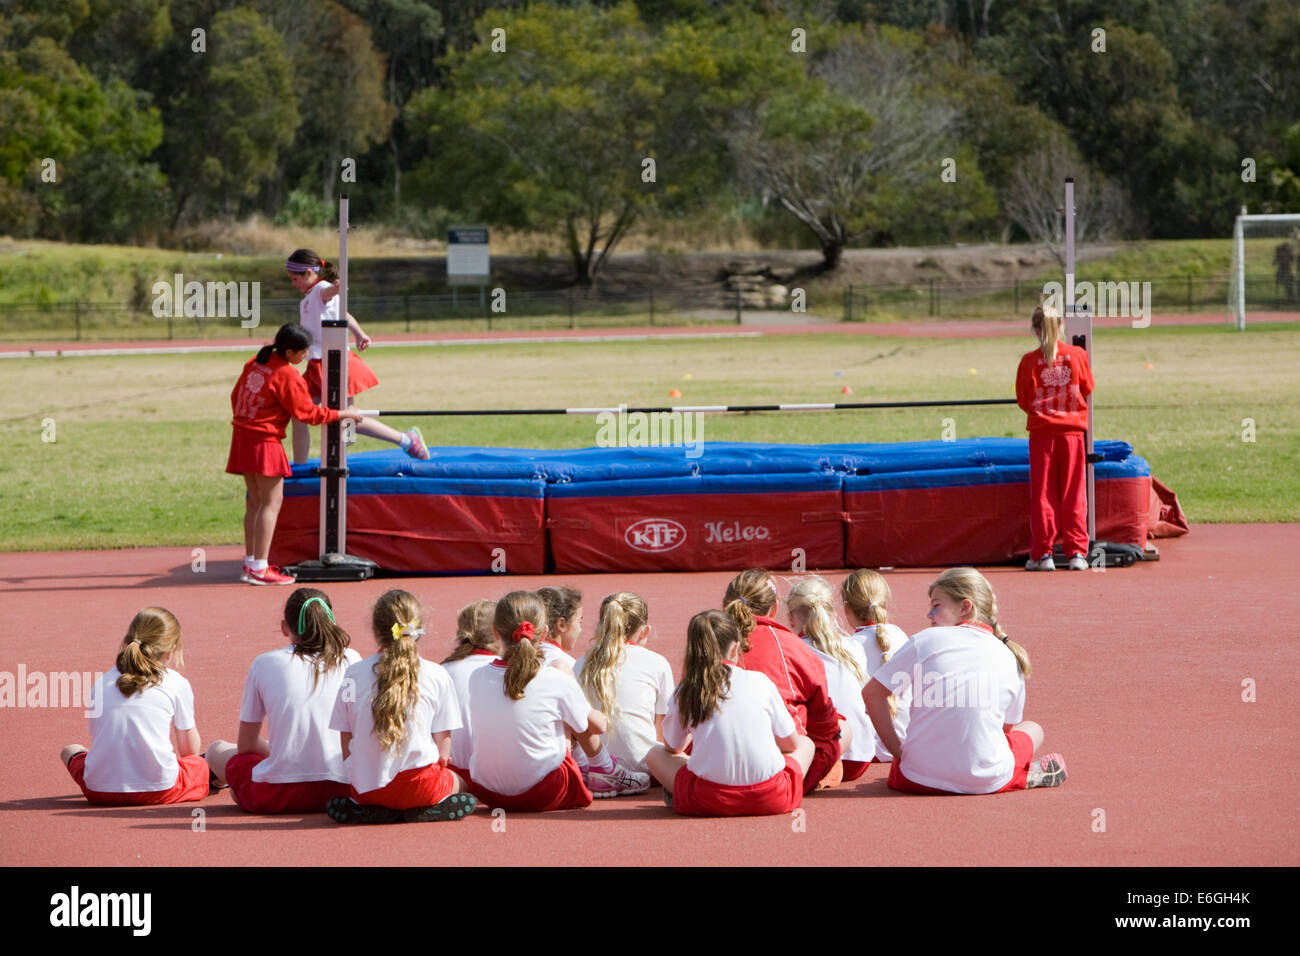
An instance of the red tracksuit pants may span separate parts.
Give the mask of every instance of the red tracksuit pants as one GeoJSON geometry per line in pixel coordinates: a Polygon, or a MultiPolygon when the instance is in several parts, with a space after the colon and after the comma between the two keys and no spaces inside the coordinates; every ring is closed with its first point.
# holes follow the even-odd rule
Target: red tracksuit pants
{"type": "Polygon", "coordinates": [[[1052,551],[1059,534],[1064,540],[1065,555],[1088,554],[1085,434],[1081,430],[1062,434],[1029,436],[1031,558],[1040,559],[1052,551]]]}

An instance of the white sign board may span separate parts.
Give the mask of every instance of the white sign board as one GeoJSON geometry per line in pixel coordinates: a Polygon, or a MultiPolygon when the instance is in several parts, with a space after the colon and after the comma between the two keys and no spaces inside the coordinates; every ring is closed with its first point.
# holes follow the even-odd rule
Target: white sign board
{"type": "Polygon", "coordinates": [[[458,226],[449,228],[446,257],[448,285],[486,285],[490,277],[489,235],[487,227],[475,226],[458,226]]]}

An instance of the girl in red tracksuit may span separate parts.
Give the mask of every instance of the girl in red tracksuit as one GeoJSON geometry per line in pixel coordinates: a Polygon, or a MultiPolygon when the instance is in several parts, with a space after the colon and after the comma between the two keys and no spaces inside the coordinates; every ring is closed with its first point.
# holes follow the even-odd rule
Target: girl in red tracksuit
{"type": "Polygon", "coordinates": [[[313,425],[331,423],[341,418],[362,421],[362,415],[354,409],[335,411],[313,404],[301,375],[294,367],[305,359],[313,339],[300,325],[290,323],[279,328],[274,343],[263,347],[246,365],[231,394],[233,434],[226,472],[244,476],[247,492],[244,526],[246,551],[242,580],[254,584],[290,584],[294,578],[267,564],[269,548],[283,498],[283,478],[292,474],[282,444],[290,417],[313,425]]]}
{"type": "Polygon", "coordinates": [[[743,639],[740,667],[765,673],[776,687],[795,721],[797,732],[811,739],[816,751],[804,777],[803,789],[805,794],[820,786],[834,786],[842,780],[840,717],[831,700],[824,666],[814,651],[786,627],[770,616],[777,601],[775,582],[769,573],[760,569],[749,569],[740,574],[727,586],[723,609],[739,627],[743,639]]]}
{"type": "Polygon", "coordinates": [[[1027,413],[1029,439],[1031,548],[1026,570],[1055,571],[1052,554],[1058,533],[1063,537],[1071,570],[1086,570],[1088,546],[1085,441],[1088,418],[1087,400],[1095,385],[1085,349],[1059,341],[1063,322],[1055,307],[1039,306],[1032,316],[1032,326],[1041,347],[1022,356],[1017,373],[1016,392],[1018,406],[1027,413]]]}

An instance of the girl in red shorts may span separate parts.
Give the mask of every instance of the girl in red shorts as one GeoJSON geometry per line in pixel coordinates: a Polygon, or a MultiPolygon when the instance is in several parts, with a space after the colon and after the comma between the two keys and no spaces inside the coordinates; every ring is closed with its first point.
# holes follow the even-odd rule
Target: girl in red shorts
{"type": "Polygon", "coordinates": [[[163,607],[146,607],[131,622],[116,659],[116,667],[98,680],[92,691],[88,714],[92,742],[90,750],[76,744],[63,747],[61,759],[89,802],[102,805],[152,805],[202,800],[209,794],[210,770],[200,753],[200,738],[195,725],[192,685],[177,670],[182,664],[180,627],[175,617],[163,607]]]}
{"type": "Polygon", "coordinates": [[[351,786],[351,796],[331,799],[325,810],[339,823],[430,822],[463,819],[473,811],[476,799],[466,792],[463,780],[449,769],[451,731],[462,725],[452,679],[440,665],[421,658],[417,644],[424,635],[420,604],[410,592],[394,589],[381,594],[372,611],[372,628],[381,651],[349,667],[340,686],[329,726],[339,732],[344,764],[351,786]]]}
{"type": "Polygon", "coordinates": [[[226,472],[244,476],[247,492],[244,525],[246,555],[241,580],[257,585],[292,584],[294,579],[266,561],[283,497],[283,478],[292,474],[282,444],[290,417],[317,425],[342,419],[363,420],[355,409],[337,411],[320,407],[311,401],[301,375],[293,367],[305,360],[312,338],[300,325],[286,324],[277,331],[274,343],[263,347],[246,365],[231,394],[233,434],[226,472]]]}
{"type": "Polygon", "coordinates": [[[1010,640],[999,624],[995,595],[987,580],[972,568],[953,568],[942,573],[930,587],[930,627],[912,636],[891,658],[876,670],[864,690],[869,717],[892,757],[888,786],[901,792],[927,794],[985,794],[1039,787],[1060,787],[1066,776],[1064,757],[1049,753],[1034,766],[1033,755],[1043,744],[1043,728],[1031,721],[1024,721],[1025,679],[1031,671],[1028,655],[1020,645],[1010,640]],[[901,745],[890,716],[888,699],[891,693],[901,695],[910,686],[913,692],[906,741],[901,745]]]}
{"type": "Polygon", "coordinates": [[[790,813],[801,805],[804,779],[816,751],[812,740],[796,732],[795,723],[775,685],[764,673],[740,668],[742,632],[728,615],[712,609],[695,615],[689,623],[682,680],[676,688],[663,725],[664,744],[651,748],[645,762],[665,789],[665,801],[679,813],[698,816],[747,816],[790,813]],[[689,759],[684,752],[688,743],[692,744],[689,759]]]}
{"type": "Polygon", "coordinates": [[[251,813],[324,813],[329,799],[350,794],[338,733],[329,729],[329,719],[347,667],[360,660],[360,655],[349,647],[349,636],[337,623],[327,594],[314,588],[296,588],[288,598],[279,628],[290,644],[257,656],[252,663],[244,687],[237,744],[215,740],[205,753],[218,784],[228,783],[238,806],[251,813]],[[264,722],[268,727],[268,739],[260,736],[264,722]]]}
{"type": "MultiPolygon", "coordinates": [[[[291,283],[304,296],[300,306],[300,323],[314,338],[305,375],[309,392],[318,403],[322,394],[321,332],[323,318],[338,319],[338,304],[333,300],[338,291],[338,273],[336,267],[327,263],[310,249],[297,249],[286,260],[286,270],[291,283]]],[[[401,433],[379,421],[369,420],[357,426],[358,433],[396,444],[413,458],[428,460],[430,455],[417,428],[401,433]]],[[[379,384],[379,380],[365,362],[349,349],[347,371],[348,407],[352,409],[354,396],[379,384]]],[[[293,432],[294,463],[299,464],[306,462],[310,449],[310,434],[307,424],[295,424],[293,432]]],[[[358,349],[364,352],[372,342],[352,314],[347,314],[347,322],[358,349]]]]}

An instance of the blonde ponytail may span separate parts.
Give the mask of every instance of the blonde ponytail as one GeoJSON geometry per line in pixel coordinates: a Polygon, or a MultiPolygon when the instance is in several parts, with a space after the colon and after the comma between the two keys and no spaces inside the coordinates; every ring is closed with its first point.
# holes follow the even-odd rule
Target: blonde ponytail
{"type": "Polygon", "coordinates": [[[168,653],[172,653],[171,666],[179,669],[182,665],[180,625],[172,613],[164,608],[153,606],[143,609],[136,614],[129,626],[116,660],[116,666],[120,673],[116,686],[126,698],[160,682],[168,668],[162,662],[168,653]]]}
{"type": "Polygon", "coordinates": [[[763,569],[748,569],[737,575],[728,585],[724,595],[723,610],[735,623],[741,634],[742,652],[747,653],[750,649],[749,636],[755,628],[757,615],[767,616],[776,604],[777,596],[775,585],[770,574],[763,569]]]}
{"type": "Polygon", "coordinates": [[[858,659],[849,652],[844,640],[845,634],[834,619],[833,591],[829,583],[819,576],[812,575],[799,582],[792,590],[787,599],[787,606],[791,615],[803,618],[803,634],[818,651],[828,655],[845,667],[853,674],[860,688],[866,684],[867,677],[858,659]]]}
{"type": "Polygon", "coordinates": [[[966,600],[970,600],[972,605],[971,618],[987,625],[995,637],[1002,641],[1015,657],[1020,672],[1026,677],[1030,676],[1031,666],[1028,654],[1022,646],[1010,640],[998,621],[998,608],[994,591],[985,577],[973,568],[961,567],[946,570],[930,586],[930,592],[936,589],[941,590],[959,605],[966,600]]]}
{"type": "Polygon", "coordinates": [[[419,681],[420,659],[416,642],[422,635],[420,602],[408,592],[394,588],[380,596],[373,610],[372,623],[375,637],[381,648],[381,657],[373,669],[378,681],[371,708],[372,720],[377,738],[385,751],[392,751],[405,740],[409,732],[408,724],[419,697],[419,681]]]}
{"type": "Polygon", "coordinates": [[[578,679],[591,703],[609,718],[611,725],[617,720],[620,710],[615,695],[618,670],[625,656],[625,647],[629,639],[648,622],[646,603],[639,595],[631,592],[617,592],[606,597],[601,603],[599,620],[591,649],[586,653],[578,679]]]}
{"type": "Polygon", "coordinates": [[[1057,346],[1061,335],[1063,324],[1062,318],[1053,304],[1043,304],[1036,308],[1031,319],[1031,325],[1040,342],[1041,350],[1044,361],[1048,364],[1055,362],[1058,350],[1057,346]]]}

